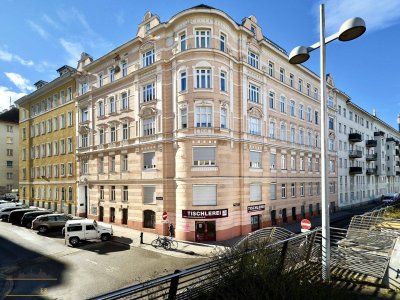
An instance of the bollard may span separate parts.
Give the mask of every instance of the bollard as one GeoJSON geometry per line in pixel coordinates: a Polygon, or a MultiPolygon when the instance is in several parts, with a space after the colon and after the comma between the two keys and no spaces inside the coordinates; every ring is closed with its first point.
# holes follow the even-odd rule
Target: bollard
{"type": "Polygon", "coordinates": [[[144,244],[143,241],[143,232],[141,232],[140,235],[140,244],[144,244]]]}

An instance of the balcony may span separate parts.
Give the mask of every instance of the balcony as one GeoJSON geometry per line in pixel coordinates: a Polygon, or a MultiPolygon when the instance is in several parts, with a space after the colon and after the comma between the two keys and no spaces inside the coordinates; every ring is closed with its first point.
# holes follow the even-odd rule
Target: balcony
{"type": "Polygon", "coordinates": [[[349,142],[353,142],[353,143],[357,142],[361,142],[362,141],[362,137],[361,134],[357,133],[350,133],[349,136],[349,142]]]}
{"type": "Polygon", "coordinates": [[[370,154],[366,154],[366,160],[369,161],[376,161],[377,159],[377,153],[372,153],[370,154]]]}
{"type": "Polygon", "coordinates": [[[350,167],[349,170],[349,174],[352,175],[356,175],[364,173],[362,171],[362,167],[350,167]]]}
{"type": "Polygon", "coordinates": [[[374,168],[367,168],[366,171],[366,175],[377,175],[377,169],[376,167],[374,168]]]}
{"type": "Polygon", "coordinates": [[[400,166],[400,161],[396,161],[396,166],[400,166]]]}
{"type": "Polygon", "coordinates": [[[375,140],[366,140],[365,142],[365,146],[368,147],[376,147],[377,145],[377,141],[375,140]]]}
{"type": "Polygon", "coordinates": [[[395,139],[392,137],[388,138],[387,137],[386,142],[395,142],[395,139]]]}
{"type": "Polygon", "coordinates": [[[378,132],[374,132],[374,136],[376,137],[383,136],[386,134],[382,131],[376,131],[378,132]]]}
{"type": "Polygon", "coordinates": [[[362,151],[360,150],[349,150],[349,158],[362,158],[362,151]]]}
{"type": "Polygon", "coordinates": [[[400,171],[396,171],[396,176],[400,176],[400,171]]]}
{"type": "Polygon", "coordinates": [[[395,154],[399,156],[400,154],[400,150],[398,149],[396,149],[395,152],[395,154]]]}

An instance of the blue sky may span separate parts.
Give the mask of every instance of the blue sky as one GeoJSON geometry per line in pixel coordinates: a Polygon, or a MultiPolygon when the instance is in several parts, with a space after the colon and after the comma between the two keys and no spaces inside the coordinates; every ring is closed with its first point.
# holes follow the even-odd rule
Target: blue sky
{"type": "MultiPolygon", "coordinates": [[[[10,97],[14,100],[34,90],[33,84],[40,79],[50,81],[57,76],[56,69],[67,63],[76,68],[76,61],[82,51],[89,53],[96,59],[125,42],[135,37],[138,26],[147,10],[160,16],[161,21],[166,21],[181,10],[203,3],[225,11],[236,21],[240,23],[243,18],[250,15],[255,15],[266,36],[289,52],[296,46],[302,44],[308,47],[319,39],[319,1],[305,0],[259,1],[205,1],[180,1],[176,0],[142,1],[118,0],[110,1],[102,0],[70,1],[36,0],[3,0],[0,15],[0,109],[8,107],[10,97]]],[[[397,129],[396,117],[400,110],[400,81],[397,75],[400,68],[399,52],[400,46],[400,0],[325,0],[327,35],[336,32],[343,21],[351,17],[358,16],[365,19],[368,31],[360,38],[346,43],[335,41],[327,46],[327,72],[333,75],[337,87],[348,94],[354,102],[370,113],[375,107],[378,117],[397,129]]],[[[305,66],[319,74],[319,52],[314,52],[305,66]]]]}

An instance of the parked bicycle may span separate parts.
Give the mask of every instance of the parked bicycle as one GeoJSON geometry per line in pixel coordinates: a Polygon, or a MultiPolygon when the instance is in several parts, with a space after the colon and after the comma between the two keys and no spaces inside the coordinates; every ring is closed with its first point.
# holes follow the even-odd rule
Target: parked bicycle
{"type": "Polygon", "coordinates": [[[164,237],[157,236],[157,238],[151,242],[151,245],[156,248],[158,247],[162,247],[166,250],[168,250],[173,249],[173,250],[177,249],[178,245],[178,243],[174,240],[172,238],[164,237]]]}

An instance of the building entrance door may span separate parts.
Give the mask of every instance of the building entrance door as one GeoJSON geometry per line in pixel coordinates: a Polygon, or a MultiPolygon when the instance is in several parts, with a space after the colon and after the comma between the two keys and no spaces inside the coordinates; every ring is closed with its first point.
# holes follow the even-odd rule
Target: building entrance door
{"type": "Polygon", "coordinates": [[[251,218],[251,231],[255,231],[261,228],[260,223],[261,225],[261,215],[252,215],[251,218]]]}
{"type": "Polygon", "coordinates": [[[271,210],[271,226],[273,226],[277,225],[276,214],[276,210],[271,210]]]}
{"type": "Polygon", "coordinates": [[[215,241],[216,239],[216,222],[214,221],[198,221],[200,222],[195,222],[195,234],[196,242],[209,241],[215,241]]]}
{"type": "Polygon", "coordinates": [[[99,221],[103,221],[104,215],[104,208],[105,207],[101,206],[99,208],[99,221]]]}
{"type": "Polygon", "coordinates": [[[122,224],[127,225],[128,219],[128,209],[124,208],[123,210],[122,208],[122,224]]]}

